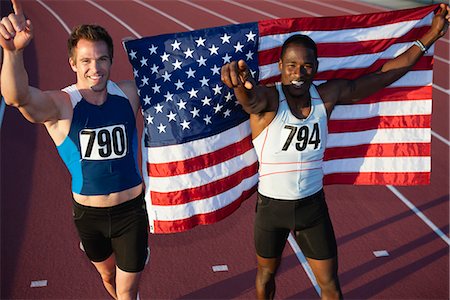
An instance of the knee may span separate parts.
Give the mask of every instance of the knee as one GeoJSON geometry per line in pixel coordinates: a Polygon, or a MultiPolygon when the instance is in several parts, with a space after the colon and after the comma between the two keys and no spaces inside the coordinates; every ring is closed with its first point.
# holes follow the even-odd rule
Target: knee
{"type": "Polygon", "coordinates": [[[115,285],[115,277],[116,273],[114,269],[113,271],[102,271],[100,274],[103,282],[113,285],[115,285]]]}
{"type": "Polygon", "coordinates": [[[330,276],[328,277],[316,278],[319,286],[320,286],[321,290],[321,298],[324,299],[342,299],[342,294],[337,276],[330,276]]]}
{"type": "Polygon", "coordinates": [[[259,265],[258,266],[257,271],[257,275],[256,277],[257,283],[262,284],[267,284],[269,282],[273,281],[275,277],[276,270],[272,268],[259,265]]]}

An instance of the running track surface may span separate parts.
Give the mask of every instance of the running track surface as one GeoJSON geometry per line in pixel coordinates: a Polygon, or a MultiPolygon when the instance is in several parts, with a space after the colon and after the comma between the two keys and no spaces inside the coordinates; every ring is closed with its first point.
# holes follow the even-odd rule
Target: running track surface
{"type": "MultiPolygon", "coordinates": [[[[359,186],[326,186],[327,199],[338,241],[341,283],[346,299],[449,299],[449,123],[449,38],[448,33],[436,46],[433,98],[432,176],[430,185],[409,187],[359,186]],[[439,236],[392,192],[398,192],[444,234],[439,236]],[[372,252],[385,249],[391,255],[377,259],[372,252]]],[[[1,299],[93,299],[108,298],[96,271],[80,249],[78,239],[71,218],[70,178],[43,126],[29,124],[14,108],[6,107],[1,133],[1,299]],[[45,287],[31,287],[31,282],[46,280],[45,287]]],[[[94,4],[89,1],[26,1],[22,4],[27,15],[34,23],[35,39],[25,52],[30,84],[44,90],[61,88],[76,80],[68,65],[65,42],[68,34],[64,26],[71,28],[80,23],[97,23],[106,27],[114,38],[116,51],[112,80],[132,78],[131,70],[120,42],[123,37],[139,35],[144,36],[272,18],[351,14],[382,11],[387,9],[353,1],[304,1],[190,1],[147,1],[153,8],[131,1],[104,1],[94,4]]],[[[255,297],[254,283],[256,260],[254,256],[252,232],[255,200],[254,195],[230,217],[214,225],[197,227],[189,232],[169,235],[154,235],[150,236],[151,260],[141,280],[140,299],[246,299],[255,297]],[[228,272],[212,272],[214,265],[228,265],[228,272]]],[[[292,248],[287,244],[277,280],[277,299],[319,299],[317,294],[292,248]]],[[[1,0],[2,16],[10,9],[7,1],[1,0]]]]}

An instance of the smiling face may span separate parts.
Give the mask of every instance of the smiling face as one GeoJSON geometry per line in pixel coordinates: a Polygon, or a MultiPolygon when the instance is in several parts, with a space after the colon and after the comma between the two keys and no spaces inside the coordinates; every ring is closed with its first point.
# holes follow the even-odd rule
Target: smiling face
{"type": "Polygon", "coordinates": [[[284,52],[279,61],[279,69],[281,73],[281,81],[284,86],[286,91],[293,97],[299,97],[303,95],[307,95],[308,92],[318,68],[318,62],[314,50],[303,45],[294,43],[289,43],[286,47],[284,52]]]}
{"type": "Polygon", "coordinates": [[[96,92],[102,92],[106,90],[107,82],[110,76],[111,60],[106,42],[102,41],[92,41],[84,39],[80,39],[77,43],[73,56],[69,60],[72,69],[77,75],[77,88],[84,90],[90,90],[96,92]]]}

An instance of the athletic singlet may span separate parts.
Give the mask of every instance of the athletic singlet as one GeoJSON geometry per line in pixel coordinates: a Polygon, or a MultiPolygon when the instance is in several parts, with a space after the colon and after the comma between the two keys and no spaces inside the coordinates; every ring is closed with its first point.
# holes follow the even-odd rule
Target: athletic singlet
{"type": "Polygon", "coordinates": [[[322,163],[325,149],[328,130],[327,125],[327,115],[325,107],[315,86],[311,85],[310,89],[311,99],[311,110],[309,116],[304,119],[299,119],[291,113],[280,83],[276,85],[279,95],[279,106],[276,115],[269,125],[252,141],[259,160],[259,183],[258,190],[260,194],[271,198],[287,200],[297,200],[312,195],[320,190],[323,186],[323,176],[322,163]]]}
{"type": "Polygon", "coordinates": [[[57,146],[58,152],[72,175],[72,192],[83,195],[104,195],[125,190],[136,186],[142,182],[138,167],[137,158],[138,148],[136,122],[134,113],[130,103],[123,91],[112,81],[108,81],[107,88],[107,100],[101,105],[95,105],[88,102],[84,99],[75,84],[67,87],[63,91],[69,94],[73,108],[73,117],[69,133],[61,145],[57,146]]]}

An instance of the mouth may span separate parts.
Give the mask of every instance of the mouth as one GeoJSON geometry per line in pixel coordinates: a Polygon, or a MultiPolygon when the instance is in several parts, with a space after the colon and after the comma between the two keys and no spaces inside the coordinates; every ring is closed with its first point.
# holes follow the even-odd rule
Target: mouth
{"type": "Polygon", "coordinates": [[[298,88],[302,87],[302,85],[306,82],[302,80],[292,80],[291,83],[294,87],[298,88]]]}

